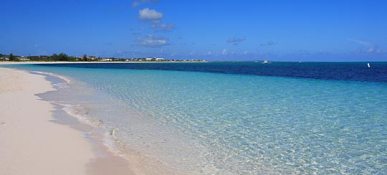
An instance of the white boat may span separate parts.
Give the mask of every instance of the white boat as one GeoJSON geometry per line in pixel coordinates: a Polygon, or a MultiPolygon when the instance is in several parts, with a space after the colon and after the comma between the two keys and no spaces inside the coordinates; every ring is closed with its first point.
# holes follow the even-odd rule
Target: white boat
{"type": "Polygon", "coordinates": [[[370,63],[367,63],[367,67],[370,68],[371,68],[370,63]]]}

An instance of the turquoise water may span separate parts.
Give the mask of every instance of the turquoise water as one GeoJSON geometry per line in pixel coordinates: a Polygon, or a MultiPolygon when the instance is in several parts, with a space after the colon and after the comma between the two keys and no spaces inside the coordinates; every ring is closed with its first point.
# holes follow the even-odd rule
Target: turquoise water
{"type": "Polygon", "coordinates": [[[78,106],[87,111],[83,113],[86,117],[102,121],[107,129],[116,128],[119,139],[130,147],[151,156],[157,155],[157,158],[172,166],[177,164],[189,172],[201,174],[387,174],[387,83],[309,79],[286,77],[275,77],[195,72],[152,70],[136,70],[130,69],[57,67],[35,66],[17,66],[23,69],[51,72],[69,77],[75,80],[73,84],[62,89],[59,94],[52,94],[52,99],[78,106]]]}

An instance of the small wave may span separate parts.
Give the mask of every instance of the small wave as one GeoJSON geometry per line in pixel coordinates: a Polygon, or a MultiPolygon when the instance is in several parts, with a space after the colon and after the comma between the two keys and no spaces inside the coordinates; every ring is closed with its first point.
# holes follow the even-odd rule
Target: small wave
{"type": "Polygon", "coordinates": [[[50,72],[34,71],[30,71],[33,73],[42,75],[51,76],[58,78],[62,80],[68,84],[70,84],[72,82],[70,78],[56,74],[50,72]]]}
{"type": "MultiPolygon", "coordinates": [[[[83,105],[79,104],[70,104],[65,102],[61,100],[48,100],[53,104],[60,107],[62,111],[63,111],[69,116],[74,118],[80,123],[88,126],[92,128],[90,132],[95,132],[95,134],[100,135],[102,144],[107,148],[109,152],[113,153],[115,155],[125,158],[125,155],[121,149],[118,148],[124,147],[123,143],[118,139],[116,135],[119,129],[116,128],[110,129],[106,126],[104,121],[101,119],[93,118],[90,114],[90,109],[83,105]]],[[[45,76],[49,76],[57,78],[61,80],[61,82],[51,82],[57,91],[63,89],[67,88],[71,88],[71,83],[75,82],[67,77],[53,73],[49,72],[37,71],[31,71],[31,73],[37,74],[45,76]]]]}

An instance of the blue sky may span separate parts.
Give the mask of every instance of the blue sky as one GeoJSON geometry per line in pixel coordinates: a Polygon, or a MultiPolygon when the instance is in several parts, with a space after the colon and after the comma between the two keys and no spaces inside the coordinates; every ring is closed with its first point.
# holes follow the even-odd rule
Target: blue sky
{"type": "Polygon", "coordinates": [[[319,0],[267,0],[263,1],[253,0],[197,0],[193,1],[161,0],[8,0],[1,0],[0,5],[0,53],[13,53],[21,55],[28,55],[49,54],[63,52],[73,55],[89,55],[123,57],[162,57],[186,59],[199,58],[211,60],[250,60],[265,59],[285,61],[357,61],[361,60],[382,61],[387,61],[387,1],[381,0],[319,0]]]}

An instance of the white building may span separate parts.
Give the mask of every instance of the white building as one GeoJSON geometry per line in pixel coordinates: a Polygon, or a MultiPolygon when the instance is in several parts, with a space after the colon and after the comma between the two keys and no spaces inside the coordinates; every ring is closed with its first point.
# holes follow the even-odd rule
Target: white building
{"type": "Polygon", "coordinates": [[[108,58],[103,58],[99,60],[102,61],[106,61],[104,62],[112,61],[112,59],[108,58]]]}

